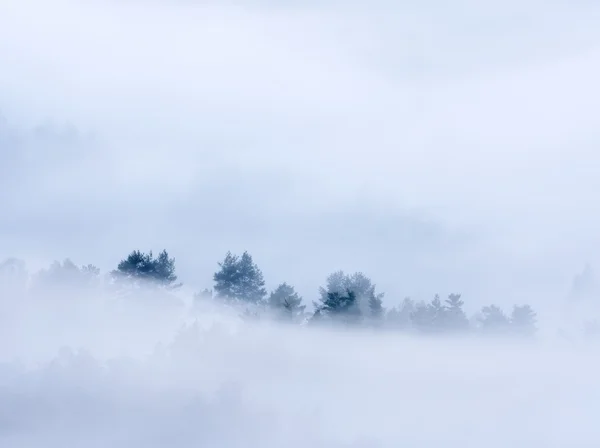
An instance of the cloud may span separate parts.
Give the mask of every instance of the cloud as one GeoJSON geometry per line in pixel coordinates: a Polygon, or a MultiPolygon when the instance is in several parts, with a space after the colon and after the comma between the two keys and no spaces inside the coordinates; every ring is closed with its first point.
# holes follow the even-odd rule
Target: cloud
{"type": "MultiPolygon", "coordinates": [[[[416,446],[443,442],[449,446],[505,446],[513,442],[537,446],[593,443],[599,436],[591,416],[597,413],[595,364],[591,351],[561,348],[553,344],[531,346],[469,341],[422,341],[389,335],[349,334],[282,328],[266,324],[235,326],[231,319],[221,326],[190,325],[147,354],[133,348],[132,337],[145,329],[115,325],[101,333],[100,314],[95,314],[71,336],[81,344],[95,342],[94,349],[78,350],[67,348],[43,354],[33,366],[7,362],[0,365],[0,439],[4,446],[51,447],[85,443],[91,446],[194,446],[208,444],[231,447],[278,446],[395,447],[399,442],[416,446]],[[110,349],[110,342],[120,338],[121,344],[110,349]],[[129,356],[117,354],[129,350],[129,356]],[[103,355],[95,353],[103,347],[103,355]]],[[[34,344],[22,353],[32,355],[34,344]]],[[[47,334],[56,336],[57,327],[47,334]]]]}
{"type": "Polygon", "coordinates": [[[0,73],[0,106],[8,123],[0,129],[5,190],[2,197],[11,218],[2,225],[7,254],[20,254],[28,242],[47,258],[74,256],[111,268],[126,246],[173,246],[188,283],[229,249],[251,248],[274,277],[281,277],[279,248],[285,247],[289,258],[307,260],[320,250],[332,259],[322,266],[366,264],[376,272],[391,272],[399,251],[420,275],[406,274],[408,284],[394,292],[435,290],[453,283],[478,295],[501,298],[500,289],[568,291],[570,279],[585,260],[596,261],[598,215],[590,205],[598,188],[595,121],[600,36],[595,27],[600,8],[588,2],[507,2],[483,5],[467,0],[449,6],[437,1],[401,6],[381,0],[365,6],[357,2],[298,3],[128,2],[58,0],[53,2],[5,1],[0,16],[0,58],[5,62],[0,73]],[[417,237],[389,244],[389,254],[371,248],[385,246],[392,226],[411,227],[414,220],[427,222],[417,237]],[[358,251],[342,250],[341,234],[368,240],[358,251]],[[202,253],[203,262],[184,252],[188,248],[202,253]],[[49,119],[44,135],[34,130],[49,119]],[[440,236],[426,236],[431,225],[440,236]],[[315,222],[323,222],[320,232],[312,230],[315,222]],[[428,248],[439,242],[436,256],[428,248]],[[62,127],[74,129],[66,138],[62,127]]]}

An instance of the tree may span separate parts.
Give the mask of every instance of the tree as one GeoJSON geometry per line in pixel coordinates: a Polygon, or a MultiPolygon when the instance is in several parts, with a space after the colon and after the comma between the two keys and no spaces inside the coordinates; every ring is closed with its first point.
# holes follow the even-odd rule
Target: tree
{"type": "Polygon", "coordinates": [[[100,277],[100,270],[91,264],[79,267],[73,263],[70,259],[65,259],[62,263],[55,261],[51,264],[49,268],[41,270],[33,276],[31,289],[35,293],[42,293],[46,294],[51,293],[59,294],[68,293],[75,293],[99,285],[100,277]]]}
{"type": "Polygon", "coordinates": [[[344,294],[337,292],[329,292],[326,299],[317,305],[316,314],[328,316],[332,321],[349,324],[354,324],[360,321],[362,316],[361,310],[358,306],[356,294],[352,290],[347,290],[344,294]]]}
{"type": "Polygon", "coordinates": [[[500,308],[494,305],[482,307],[480,318],[478,319],[481,326],[481,330],[486,334],[491,335],[499,335],[506,334],[510,328],[510,322],[508,318],[500,308]]]}
{"type": "Polygon", "coordinates": [[[361,272],[357,272],[351,275],[346,274],[341,270],[333,273],[328,276],[326,282],[326,286],[319,288],[321,302],[326,301],[328,293],[338,293],[343,295],[348,291],[352,291],[356,297],[357,304],[362,313],[366,315],[370,312],[369,300],[373,297],[382,301],[385,293],[375,293],[376,286],[366,275],[361,272]]]}
{"type": "Polygon", "coordinates": [[[385,315],[385,310],[382,303],[382,298],[376,295],[371,295],[368,300],[369,310],[369,315],[370,323],[375,327],[382,327],[386,321],[384,321],[385,315]]]}
{"type": "Polygon", "coordinates": [[[296,321],[300,320],[304,315],[305,305],[302,305],[302,297],[300,297],[293,287],[284,282],[277,287],[270,295],[267,301],[267,305],[280,317],[284,318],[285,320],[296,321]]]}
{"type": "Polygon", "coordinates": [[[445,310],[438,295],[436,294],[433,300],[429,303],[422,302],[416,305],[413,312],[411,314],[411,320],[413,327],[422,332],[427,333],[441,332],[443,328],[445,314],[445,310]]]}
{"type": "Polygon", "coordinates": [[[469,321],[463,309],[464,302],[461,299],[461,294],[450,294],[445,302],[444,326],[447,331],[456,332],[468,330],[469,325],[469,321]]]}
{"type": "Polygon", "coordinates": [[[529,337],[533,336],[537,330],[536,327],[537,315],[529,305],[524,305],[520,306],[516,305],[513,308],[510,319],[510,325],[513,332],[518,335],[529,337]]]}
{"type": "Polygon", "coordinates": [[[412,324],[411,320],[411,316],[415,310],[415,304],[413,300],[407,297],[403,300],[402,304],[397,307],[392,308],[386,315],[386,325],[391,328],[404,330],[410,328],[412,324]]]}
{"type": "Polygon", "coordinates": [[[175,273],[175,259],[170,257],[165,249],[155,259],[151,250],[149,253],[143,253],[138,250],[134,250],[129,254],[127,258],[121,261],[116,269],[111,274],[114,279],[121,281],[130,281],[133,283],[146,282],[152,284],[159,285],[172,289],[182,285],[173,283],[178,279],[175,273]]]}
{"type": "Polygon", "coordinates": [[[214,289],[218,297],[225,299],[235,299],[253,303],[258,303],[262,301],[267,294],[265,287],[265,283],[262,272],[254,262],[251,255],[246,251],[239,257],[229,252],[227,253],[223,262],[219,263],[220,270],[215,273],[213,277],[215,284],[214,289]]]}

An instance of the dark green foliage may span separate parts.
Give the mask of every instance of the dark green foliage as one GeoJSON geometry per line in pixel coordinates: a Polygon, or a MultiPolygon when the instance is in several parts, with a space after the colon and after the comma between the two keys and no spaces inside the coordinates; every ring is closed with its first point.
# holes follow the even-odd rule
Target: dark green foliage
{"type": "Polygon", "coordinates": [[[372,283],[371,279],[361,272],[357,272],[351,275],[347,275],[342,271],[336,271],[328,276],[326,282],[326,286],[319,288],[321,302],[327,299],[328,293],[335,293],[344,294],[348,291],[352,291],[356,297],[356,304],[364,315],[370,315],[370,302],[371,298],[383,300],[384,293],[375,293],[376,285],[372,283]]]}
{"type": "Polygon", "coordinates": [[[175,272],[175,258],[169,258],[167,251],[163,250],[155,259],[151,251],[148,253],[143,253],[138,250],[134,250],[127,257],[119,263],[117,269],[111,273],[114,278],[119,281],[128,280],[134,282],[142,281],[171,288],[181,286],[181,284],[173,284],[177,279],[175,272]]]}
{"type": "Polygon", "coordinates": [[[297,293],[294,288],[286,283],[282,283],[271,293],[267,301],[267,305],[274,311],[277,316],[290,321],[300,321],[304,316],[305,305],[302,305],[302,298],[297,293]]]}
{"type": "Polygon", "coordinates": [[[326,299],[322,301],[317,310],[320,314],[327,316],[333,321],[348,324],[356,324],[361,320],[362,314],[357,302],[356,294],[352,290],[347,290],[345,293],[335,292],[328,293],[326,299]]]}
{"type": "Polygon", "coordinates": [[[215,273],[213,277],[215,284],[214,289],[216,293],[217,297],[224,299],[235,299],[254,303],[258,303],[264,299],[267,293],[262,272],[253,261],[252,257],[248,252],[244,252],[241,257],[239,257],[228,252],[223,262],[219,263],[220,270],[215,273]]]}
{"type": "Polygon", "coordinates": [[[515,334],[521,336],[530,337],[534,335],[536,331],[536,324],[537,318],[536,314],[529,305],[520,306],[516,305],[513,308],[510,319],[511,330],[515,334]]]}

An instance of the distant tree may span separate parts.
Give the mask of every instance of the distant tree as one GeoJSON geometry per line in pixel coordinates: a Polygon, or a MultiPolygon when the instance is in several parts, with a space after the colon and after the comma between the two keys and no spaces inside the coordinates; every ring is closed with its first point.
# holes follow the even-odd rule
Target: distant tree
{"type": "Polygon", "coordinates": [[[432,330],[437,332],[441,332],[444,330],[446,310],[442,303],[438,294],[436,294],[431,302],[428,306],[430,311],[432,322],[431,321],[432,330]]]}
{"type": "Polygon", "coordinates": [[[119,263],[117,269],[111,272],[113,278],[120,281],[127,280],[135,283],[142,281],[152,284],[156,284],[171,289],[181,286],[181,283],[177,284],[173,283],[178,279],[175,273],[175,259],[170,257],[165,249],[155,258],[152,252],[147,253],[143,253],[138,250],[134,250],[127,257],[119,263]]]}
{"type": "Polygon", "coordinates": [[[282,283],[272,292],[267,300],[267,304],[278,316],[291,321],[297,321],[303,318],[306,306],[302,304],[302,297],[300,297],[293,287],[286,283],[282,283]]]}
{"type": "Polygon", "coordinates": [[[356,297],[357,304],[359,308],[364,315],[368,315],[370,311],[370,302],[371,298],[382,300],[385,293],[376,293],[376,286],[363,272],[357,272],[351,275],[346,274],[341,270],[333,273],[328,276],[326,282],[326,286],[319,288],[321,302],[327,299],[328,293],[338,293],[343,295],[348,291],[352,291],[356,297]]]}
{"type": "Polygon", "coordinates": [[[372,322],[376,326],[383,325],[384,321],[385,314],[385,310],[382,303],[382,297],[375,295],[371,295],[368,300],[370,314],[369,316],[372,322]]]}
{"type": "Polygon", "coordinates": [[[404,330],[411,328],[412,324],[411,320],[411,316],[415,310],[415,304],[413,300],[409,298],[405,298],[402,303],[398,307],[394,307],[387,313],[386,318],[386,326],[390,328],[404,330]]]}
{"type": "Polygon", "coordinates": [[[62,263],[55,261],[51,264],[49,268],[41,270],[32,277],[31,291],[40,294],[78,292],[84,289],[100,285],[100,270],[96,267],[90,264],[79,267],[73,263],[70,259],[65,259],[62,263]]]}
{"type": "Polygon", "coordinates": [[[520,306],[516,305],[513,308],[510,319],[510,324],[512,332],[517,335],[530,337],[536,334],[537,328],[536,330],[537,315],[529,305],[524,305],[520,306]]]}
{"type": "Polygon", "coordinates": [[[225,259],[219,263],[220,270],[214,274],[213,279],[215,283],[214,289],[218,298],[231,299],[235,299],[255,303],[261,302],[267,294],[265,287],[265,283],[262,272],[254,262],[251,255],[245,251],[240,258],[230,252],[227,253],[225,259]]]}
{"type": "Polygon", "coordinates": [[[324,316],[319,304],[313,301],[313,304],[315,308],[315,310],[311,317],[308,320],[308,325],[311,326],[320,325],[324,320],[324,316]]]}
{"type": "Polygon", "coordinates": [[[424,333],[435,333],[442,332],[444,328],[445,309],[441,302],[439,295],[436,294],[431,302],[427,304],[423,302],[416,305],[411,315],[412,326],[417,330],[424,333]]]}
{"type": "Polygon", "coordinates": [[[510,321],[509,319],[500,308],[495,305],[490,305],[482,308],[479,321],[482,332],[489,335],[502,335],[507,333],[510,329],[510,321]]]}
{"type": "Polygon", "coordinates": [[[445,310],[444,317],[444,327],[446,331],[454,332],[458,332],[467,330],[469,326],[469,321],[463,309],[464,302],[461,299],[461,294],[450,294],[446,300],[444,306],[445,310]]]}
{"type": "Polygon", "coordinates": [[[410,317],[411,323],[411,327],[417,331],[427,333],[432,331],[434,317],[432,313],[432,308],[428,304],[423,301],[419,301],[421,302],[416,303],[411,313],[410,317]]]}
{"type": "Polygon", "coordinates": [[[344,293],[336,292],[329,292],[326,299],[321,301],[321,303],[317,305],[316,313],[319,313],[319,316],[323,315],[328,317],[335,322],[349,324],[356,324],[361,320],[362,314],[360,309],[358,306],[356,294],[352,290],[348,290],[344,293]]]}

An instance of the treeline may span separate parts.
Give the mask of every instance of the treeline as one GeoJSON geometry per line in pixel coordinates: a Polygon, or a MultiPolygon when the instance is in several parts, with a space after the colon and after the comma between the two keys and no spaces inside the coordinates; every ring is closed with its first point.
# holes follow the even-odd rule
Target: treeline
{"type": "MultiPolygon", "coordinates": [[[[458,335],[472,333],[487,335],[511,335],[531,337],[536,333],[536,312],[528,305],[514,305],[508,314],[495,304],[485,306],[473,316],[467,316],[461,294],[453,293],[443,298],[436,294],[430,302],[404,298],[398,306],[385,307],[384,293],[378,291],[370,278],[360,272],[349,274],[339,271],[329,275],[309,310],[305,301],[289,283],[282,283],[272,291],[267,291],[262,271],[247,251],[239,256],[228,252],[213,275],[213,287],[194,295],[195,304],[209,300],[242,307],[245,311],[242,316],[247,319],[259,319],[270,318],[306,326],[340,325],[347,327],[362,327],[434,335],[458,335]]],[[[125,297],[142,289],[167,298],[183,284],[177,281],[175,261],[165,249],[156,256],[152,252],[144,253],[136,249],[118,263],[117,267],[103,277],[94,265],[78,267],[69,260],[55,263],[30,278],[27,283],[27,290],[33,294],[61,294],[73,289],[101,286],[125,297]]],[[[11,258],[0,265],[0,273],[4,285],[27,278],[23,263],[11,258]]]]}

